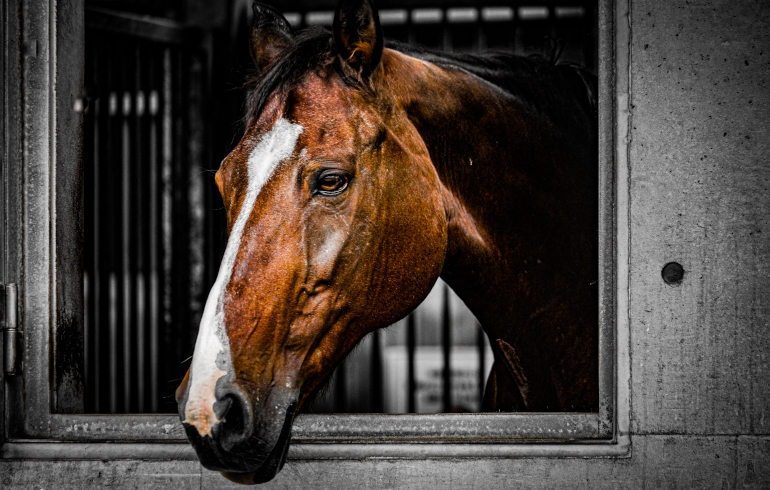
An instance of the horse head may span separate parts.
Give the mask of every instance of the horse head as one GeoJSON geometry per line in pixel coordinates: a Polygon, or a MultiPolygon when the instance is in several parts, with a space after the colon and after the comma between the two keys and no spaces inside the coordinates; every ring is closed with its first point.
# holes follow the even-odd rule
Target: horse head
{"type": "Polygon", "coordinates": [[[336,10],[332,34],[326,36],[296,34],[279,12],[255,3],[250,51],[261,74],[250,100],[250,116],[243,138],[222,163],[215,177],[227,212],[229,237],[221,266],[206,303],[190,369],[176,393],[181,421],[203,465],[237,481],[260,482],[273,478],[285,461],[294,417],[328,381],[335,367],[366,334],[403,318],[424,299],[441,272],[447,248],[447,221],[439,179],[421,137],[403,110],[376,90],[377,77],[383,77],[383,40],[377,13],[370,0],[342,0],[336,10]]]}

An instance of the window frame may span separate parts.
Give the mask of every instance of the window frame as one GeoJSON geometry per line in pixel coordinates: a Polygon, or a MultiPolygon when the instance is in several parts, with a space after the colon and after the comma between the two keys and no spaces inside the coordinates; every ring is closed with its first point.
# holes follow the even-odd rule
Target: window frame
{"type": "MultiPolygon", "coordinates": [[[[77,355],[67,367],[56,361],[70,349],[83,349],[76,332],[82,333],[82,231],[78,222],[77,196],[82,194],[80,152],[81,131],[80,114],[71,109],[80,96],[83,74],[84,0],[62,0],[15,7],[3,0],[3,33],[11,42],[5,43],[3,82],[5,155],[2,194],[4,209],[3,279],[19,285],[19,315],[24,342],[22,375],[0,377],[5,418],[0,417],[0,458],[49,459],[196,459],[176,415],[87,415],[74,413],[82,406],[82,389],[70,372],[55,372],[63,367],[77,373],[77,355]],[[9,9],[22,8],[21,15],[12,15],[9,9]]],[[[599,0],[599,162],[600,400],[598,413],[542,413],[363,415],[333,414],[299,415],[294,425],[289,459],[435,458],[480,457],[621,457],[630,456],[628,281],[627,95],[628,91],[628,0],[599,0]]]]}

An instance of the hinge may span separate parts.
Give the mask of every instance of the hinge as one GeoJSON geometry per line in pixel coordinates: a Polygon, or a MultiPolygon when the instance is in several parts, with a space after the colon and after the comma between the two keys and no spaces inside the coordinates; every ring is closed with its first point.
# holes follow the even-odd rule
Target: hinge
{"type": "Polygon", "coordinates": [[[22,370],[21,366],[22,334],[18,327],[18,297],[16,284],[1,285],[0,301],[2,308],[2,316],[0,316],[0,320],[2,320],[2,327],[4,351],[3,359],[4,371],[6,375],[16,375],[21,374],[22,370]]]}

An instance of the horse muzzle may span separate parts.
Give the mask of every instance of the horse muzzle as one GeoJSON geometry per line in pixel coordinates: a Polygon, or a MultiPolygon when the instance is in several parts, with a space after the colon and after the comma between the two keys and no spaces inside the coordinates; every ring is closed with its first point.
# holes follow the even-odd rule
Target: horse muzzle
{"type": "Polygon", "coordinates": [[[179,401],[179,414],[189,440],[195,450],[202,465],[211,470],[220,471],[227,478],[235,482],[256,484],[269,481],[281,470],[285,462],[290,442],[291,430],[297,406],[297,392],[277,393],[273,391],[255,411],[255,406],[246,392],[235,383],[222,383],[217,386],[214,408],[218,421],[211,428],[210,433],[202,437],[196,427],[186,422],[185,411],[186,399],[179,401]]]}

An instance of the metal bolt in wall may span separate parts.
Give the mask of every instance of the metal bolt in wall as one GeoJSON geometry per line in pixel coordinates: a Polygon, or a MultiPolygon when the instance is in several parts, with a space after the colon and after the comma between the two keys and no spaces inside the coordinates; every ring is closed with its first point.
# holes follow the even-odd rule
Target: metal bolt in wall
{"type": "Polygon", "coordinates": [[[681,283],[685,272],[683,267],[678,263],[674,262],[670,262],[665,265],[662,270],[662,277],[665,282],[670,285],[677,285],[681,283]]]}

